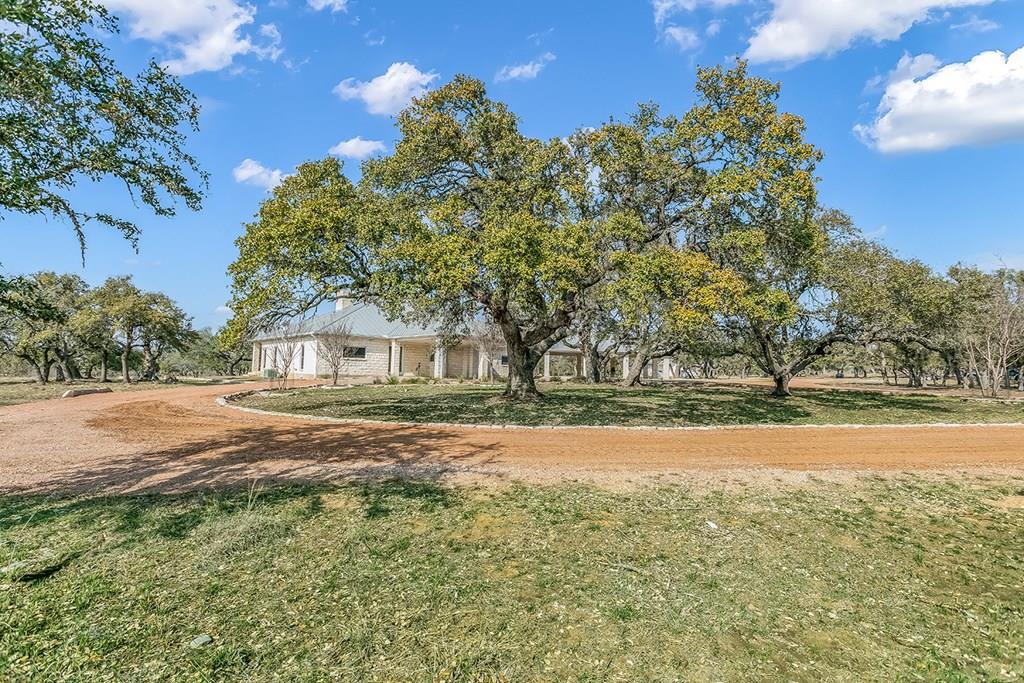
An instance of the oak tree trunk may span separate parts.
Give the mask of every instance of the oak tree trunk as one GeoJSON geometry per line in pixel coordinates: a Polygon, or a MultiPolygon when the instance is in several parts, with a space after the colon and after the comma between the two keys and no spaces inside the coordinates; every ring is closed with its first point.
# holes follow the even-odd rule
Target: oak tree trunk
{"type": "Polygon", "coordinates": [[[631,361],[629,371],[621,382],[621,386],[628,387],[637,386],[640,382],[641,375],[650,361],[650,356],[646,353],[638,351],[631,361]]]}
{"type": "Polygon", "coordinates": [[[49,369],[47,365],[44,372],[44,366],[32,360],[28,360],[29,363],[35,371],[37,384],[47,384],[48,382],[49,369]]]}
{"type": "Polygon", "coordinates": [[[129,359],[130,349],[126,347],[121,356],[122,383],[130,383],[131,381],[129,373],[129,359]]]}
{"type": "Polygon", "coordinates": [[[790,384],[792,377],[791,373],[785,372],[775,376],[774,381],[775,387],[773,392],[773,396],[780,397],[791,397],[790,384]]]}
{"type": "Polygon", "coordinates": [[[508,347],[508,375],[504,397],[519,400],[536,400],[543,397],[536,387],[535,378],[535,372],[541,356],[533,353],[528,347],[522,346],[513,347],[508,347]]]}
{"type": "Polygon", "coordinates": [[[599,383],[602,381],[601,372],[601,357],[596,344],[591,343],[584,346],[584,354],[588,361],[586,371],[586,380],[591,383],[599,383]]]}
{"type": "Polygon", "coordinates": [[[71,369],[70,365],[65,358],[60,358],[58,366],[62,375],[62,380],[66,383],[71,383],[74,377],[71,369]]]}

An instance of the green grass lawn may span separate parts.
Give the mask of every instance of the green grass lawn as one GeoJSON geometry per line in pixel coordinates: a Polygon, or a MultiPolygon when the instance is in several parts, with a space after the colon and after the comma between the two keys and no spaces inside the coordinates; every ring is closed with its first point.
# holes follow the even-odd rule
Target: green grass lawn
{"type": "Polygon", "coordinates": [[[181,379],[178,383],[142,382],[127,384],[117,381],[102,383],[98,381],[80,380],[70,384],[53,381],[44,385],[20,378],[0,378],[0,407],[42,400],[58,398],[67,390],[73,388],[87,388],[106,387],[114,391],[126,391],[168,388],[190,384],[231,383],[231,381],[181,379]]]}
{"type": "Polygon", "coordinates": [[[763,484],[696,492],[680,486],[612,493],[584,486],[459,489],[421,483],[276,488],[258,494],[232,493],[81,499],[6,496],[0,504],[0,680],[245,681],[765,681],[1018,680],[1024,663],[1024,510],[1004,506],[1024,480],[934,480],[906,477],[770,488],[763,484]],[[205,647],[189,647],[203,633],[213,638],[205,647]]]}
{"type": "Polygon", "coordinates": [[[545,401],[532,403],[508,402],[500,398],[501,387],[466,384],[405,384],[401,385],[371,385],[347,389],[290,391],[268,396],[253,395],[239,400],[241,405],[269,410],[348,418],[364,418],[389,421],[575,425],[645,425],[668,426],[742,424],[834,424],[1024,422],[1024,402],[1005,402],[920,395],[818,390],[796,390],[790,399],[774,399],[764,387],[730,387],[656,386],[625,389],[613,386],[551,385],[544,388],[545,401]]]}

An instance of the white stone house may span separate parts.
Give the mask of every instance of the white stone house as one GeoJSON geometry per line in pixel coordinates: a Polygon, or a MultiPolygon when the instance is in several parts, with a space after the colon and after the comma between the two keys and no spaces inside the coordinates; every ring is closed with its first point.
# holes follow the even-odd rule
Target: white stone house
{"type": "MultiPolygon", "coordinates": [[[[318,340],[343,324],[348,330],[348,340],[341,375],[383,378],[387,376],[479,379],[507,374],[507,355],[499,352],[489,359],[471,340],[464,340],[453,346],[444,347],[435,329],[390,320],[374,305],[355,301],[344,295],[339,295],[333,311],[312,317],[290,326],[287,330],[273,330],[254,338],[252,353],[252,372],[262,374],[269,370],[280,370],[290,350],[292,356],[290,371],[291,377],[306,378],[325,377],[331,375],[331,369],[318,352],[318,340]]],[[[580,351],[559,343],[550,350],[539,367],[542,376],[549,377],[560,369],[569,368],[572,375],[584,374],[583,357],[580,351]]]]}

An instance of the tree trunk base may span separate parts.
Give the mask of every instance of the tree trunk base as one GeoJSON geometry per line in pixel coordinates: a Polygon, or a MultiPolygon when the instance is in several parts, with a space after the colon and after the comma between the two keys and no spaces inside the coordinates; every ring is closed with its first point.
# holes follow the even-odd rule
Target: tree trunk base
{"type": "Polygon", "coordinates": [[[791,393],[789,385],[792,377],[787,377],[774,377],[775,387],[771,395],[777,398],[787,398],[791,396],[791,393]]]}
{"type": "Polygon", "coordinates": [[[502,395],[506,399],[516,401],[539,401],[544,399],[544,395],[539,392],[535,387],[530,387],[525,384],[520,386],[506,388],[502,395]]]}

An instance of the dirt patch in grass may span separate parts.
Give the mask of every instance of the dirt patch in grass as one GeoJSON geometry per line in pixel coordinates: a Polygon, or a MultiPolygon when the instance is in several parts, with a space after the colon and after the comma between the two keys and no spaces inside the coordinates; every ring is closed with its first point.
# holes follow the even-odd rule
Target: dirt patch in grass
{"type": "Polygon", "coordinates": [[[994,506],[1008,510],[1019,510],[1024,509],[1024,494],[1019,495],[1012,495],[996,500],[990,501],[994,506]]]}

